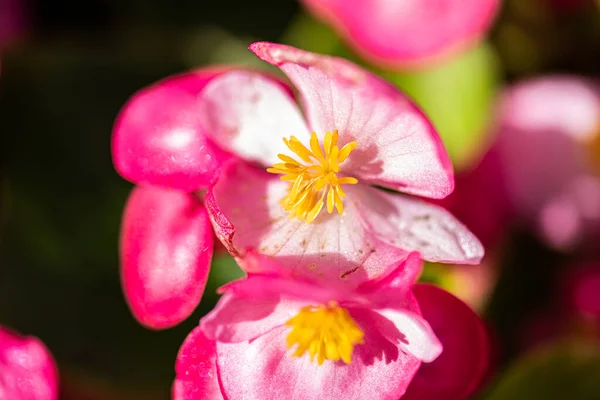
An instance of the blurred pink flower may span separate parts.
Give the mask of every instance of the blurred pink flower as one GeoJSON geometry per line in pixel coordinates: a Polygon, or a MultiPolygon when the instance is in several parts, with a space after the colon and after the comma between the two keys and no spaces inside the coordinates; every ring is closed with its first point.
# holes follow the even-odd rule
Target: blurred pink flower
{"type": "Polygon", "coordinates": [[[139,322],[150,328],[161,329],[176,325],[191,314],[201,299],[208,275],[213,249],[213,234],[206,210],[198,194],[193,192],[204,188],[211,182],[221,160],[227,158],[224,152],[207,141],[201,130],[198,116],[194,109],[196,96],[209,80],[222,71],[215,69],[206,69],[170,78],[138,93],[125,105],[115,125],[112,147],[115,167],[122,176],[142,186],[135,188],[128,201],[123,217],[121,233],[121,275],[124,293],[133,314],[139,322]]]}
{"type": "Polygon", "coordinates": [[[26,31],[25,10],[25,4],[24,0],[0,0],[0,51],[14,40],[20,37],[26,31]]]}
{"type": "Polygon", "coordinates": [[[585,264],[574,266],[570,268],[566,271],[566,276],[562,276],[559,281],[562,285],[563,300],[566,305],[567,310],[572,314],[578,315],[581,318],[588,319],[596,322],[600,335],[600,262],[590,262],[585,264]]]}
{"type": "Polygon", "coordinates": [[[205,200],[217,235],[233,255],[243,259],[246,249],[253,249],[276,258],[298,274],[318,275],[325,279],[364,280],[386,272],[381,267],[406,257],[408,252],[418,251],[426,260],[461,263],[478,263],[484,252],[480,243],[463,225],[443,209],[418,199],[382,190],[372,185],[440,199],[452,191],[454,182],[451,164],[436,131],[423,113],[405,96],[388,83],[347,61],[270,43],[255,43],[249,47],[262,59],[280,68],[295,85],[300,94],[307,122],[286,89],[261,75],[242,71],[226,73],[212,80],[200,94],[198,110],[205,119],[204,127],[213,140],[246,161],[231,161],[224,166],[218,181],[209,189],[205,200]],[[252,164],[272,167],[267,170],[255,168],[252,164]]]}
{"type": "Polygon", "coordinates": [[[558,249],[569,250],[587,242],[597,243],[600,227],[600,177],[597,167],[600,160],[599,142],[600,138],[600,87],[597,82],[575,77],[561,76],[552,76],[521,83],[507,90],[500,101],[499,130],[498,141],[496,147],[500,154],[508,197],[522,217],[533,224],[548,243],[558,249]]]}
{"type": "Polygon", "coordinates": [[[430,400],[434,399],[455,400],[467,399],[481,387],[489,371],[492,356],[490,339],[486,327],[473,311],[460,300],[449,293],[435,286],[419,284],[414,286],[413,291],[419,305],[423,317],[431,326],[434,332],[442,343],[444,350],[438,358],[431,363],[422,365],[411,383],[403,400],[430,400]]]}
{"type": "Polygon", "coordinates": [[[0,399],[5,400],[53,400],[58,399],[58,372],[52,357],[47,349],[38,339],[31,337],[21,337],[0,326],[0,399]]]}
{"type": "MultiPolygon", "coordinates": [[[[201,320],[200,326],[188,336],[178,355],[173,393],[176,400],[221,399],[220,390],[228,399],[255,398],[399,399],[405,391],[422,362],[433,362],[430,369],[419,371],[428,381],[427,393],[448,395],[452,399],[471,392],[481,378],[488,356],[485,332],[476,316],[466,305],[440,289],[427,285],[417,285],[412,293],[412,284],[420,269],[419,256],[413,253],[386,276],[354,287],[346,285],[326,285],[280,276],[276,273],[282,269],[269,258],[252,259],[254,272],[245,279],[226,285],[222,290],[224,294],[215,309],[201,320]],[[450,355],[437,364],[442,346],[429,324],[421,315],[419,304],[423,300],[424,312],[439,332],[450,355]]],[[[423,381],[415,383],[413,392],[418,391],[423,381]]]]}
{"type": "Polygon", "coordinates": [[[390,67],[412,67],[426,64],[475,44],[488,31],[501,0],[302,0],[308,9],[325,22],[332,25],[362,56],[372,61],[390,67]]]}

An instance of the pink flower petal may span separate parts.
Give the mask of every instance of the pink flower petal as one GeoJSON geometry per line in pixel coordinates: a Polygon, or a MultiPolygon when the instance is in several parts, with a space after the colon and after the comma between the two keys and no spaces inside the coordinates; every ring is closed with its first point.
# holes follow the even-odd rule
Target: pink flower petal
{"type": "Polygon", "coordinates": [[[198,198],[179,191],[148,187],[137,187],[131,194],[124,212],[121,236],[121,275],[125,296],[135,318],[148,328],[161,329],[173,326],[187,318],[199,303],[203,293],[210,266],[213,246],[213,235],[206,210],[198,198]]]}
{"type": "Polygon", "coordinates": [[[209,82],[200,95],[198,111],[207,134],[221,147],[249,161],[268,166],[280,161],[276,154],[289,152],[282,139],[294,135],[300,139],[308,141],[309,133],[299,108],[291,94],[291,90],[280,82],[259,73],[240,70],[235,70],[223,74],[209,82]]]}
{"type": "MultiPolygon", "coordinates": [[[[366,297],[378,308],[383,308],[392,307],[396,308],[402,306],[410,308],[410,299],[413,298],[411,291],[414,284],[422,272],[422,262],[419,253],[412,251],[405,260],[401,260],[394,269],[390,268],[391,272],[386,275],[366,281],[358,286],[356,290],[358,294],[366,297]],[[406,304],[402,303],[400,299],[408,299],[406,304]]],[[[418,310],[418,306],[416,304],[413,309],[418,310]]]]}
{"type": "Polygon", "coordinates": [[[262,59],[281,68],[300,91],[311,129],[321,136],[328,131],[339,130],[340,146],[352,141],[357,141],[358,146],[342,166],[342,173],[356,177],[361,183],[371,183],[413,194],[436,198],[446,197],[454,188],[452,165],[441,141],[431,123],[412,101],[388,83],[353,64],[341,59],[314,54],[283,45],[260,42],[252,44],[249,48],[262,59]]]}
{"type": "Polygon", "coordinates": [[[366,294],[378,294],[384,291],[406,291],[407,294],[422,272],[422,264],[418,253],[414,252],[415,253],[410,253],[405,262],[401,262],[386,275],[365,282],[358,287],[359,292],[366,294]]]}
{"type": "Polygon", "coordinates": [[[406,250],[419,252],[423,259],[430,261],[472,264],[478,264],[485,253],[483,247],[476,237],[462,224],[444,209],[421,200],[398,194],[387,193],[381,190],[361,185],[347,189],[347,194],[356,204],[356,210],[371,228],[378,239],[389,244],[406,250]]]}
{"type": "Polygon", "coordinates": [[[243,258],[246,251],[250,249],[273,257],[297,276],[312,276],[328,282],[340,280],[353,284],[384,274],[408,256],[408,252],[382,242],[366,229],[358,211],[351,201],[345,201],[344,215],[322,213],[310,224],[291,218],[279,203],[288,189],[288,184],[275,176],[242,163],[232,163],[223,168],[222,176],[206,197],[206,203],[217,235],[234,255],[243,258]]]}
{"type": "MultiPolygon", "coordinates": [[[[372,303],[378,307],[385,306],[418,310],[417,302],[409,300],[413,297],[410,291],[413,281],[400,285],[396,282],[388,284],[381,284],[370,287],[361,284],[360,290],[355,292],[352,287],[334,281],[324,285],[289,276],[257,275],[253,274],[245,278],[227,284],[218,290],[224,294],[215,308],[202,319],[201,327],[206,336],[220,342],[236,342],[252,340],[277,326],[281,325],[296,314],[304,306],[314,304],[327,304],[331,301],[354,306],[372,303]],[[381,291],[374,291],[378,287],[381,291]]],[[[410,270],[405,262],[401,262],[396,270],[410,270]]],[[[415,254],[411,254],[411,262],[420,263],[415,254]]],[[[257,259],[256,255],[249,253],[250,259],[257,259]]],[[[400,281],[400,273],[394,273],[400,281]]],[[[403,272],[407,276],[416,274],[403,272]]],[[[264,260],[271,258],[263,255],[264,260]]],[[[282,272],[287,272],[281,265],[282,272]]]]}
{"type": "Polygon", "coordinates": [[[218,369],[223,391],[228,399],[276,399],[283,398],[292,400],[317,399],[382,399],[397,400],[404,392],[420,363],[417,359],[400,351],[369,325],[365,324],[363,328],[365,335],[365,344],[355,347],[352,364],[347,365],[341,362],[332,362],[327,360],[320,366],[315,362],[311,363],[309,357],[291,358],[291,351],[286,348],[285,338],[288,331],[287,326],[274,329],[253,341],[231,344],[217,343],[218,369]]]}
{"type": "Polygon", "coordinates": [[[252,340],[274,328],[283,324],[297,313],[300,308],[308,303],[283,299],[271,292],[264,294],[255,290],[256,294],[254,298],[227,293],[222,296],[215,308],[201,320],[201,327],[206,336],[220,342],[233,343],[252,340]]]}
{"type": "Polygon", "coordinates": [[[176,375],[172,390],[172,396],[173,400],[223,400],[218,380],[216,364],[216,346],[214,341],[207,339],[199,327],[189,334],[179,351],[175,367],[176,375]]]}
{"type": "Polygon", "coordinates": [[[52,356],[46,348],[38,339],[31,337],[21,337],[0,326],[0,399],[13,400],[53,400],[58,399],[58,373],[52,356]]]}
{"type": "Polygon", "coordinates": [[[436,360],[429,364],[422,364],[418,372],[402,400],[428,400],[433,399],[456,400],[466,399],[476,390],[487,370],[489,363],[489,344],[487,332],[481,321],[471,309],[461,301],[447,292],[434,286],[420,284],[415,286],[414,291],[424,318],[428,321],[445,349],[436,360]]]}
{"type": "Polygon", "coordinates": [[[139,184],[148,184],[168,187],[188,191],[193,191],[210,184],[219,166],[228,156],[205,136],[201,124],[201,116],[199,110],[198,95],[202,89],[210,80],[225,70],[206,69],[169,78],[139,92],[131,98],[121,111],[114,128],[112,143],[113,160],[117,170],[124,178],[139,184]]]}
{"type": "MultiPolygon", "coordinates": [[[[244,298],[253,300],[268,301],[275,299],[282,300],[296,300],[302,303],[327,303],[333,300],[340,301],[349,301],[356,297],[351,286],[332,283],[333,284],[321,285],[317,282],[304,279],[291,275],[275,276],[251,274],[246,278],[231,282],[219,288],[218,293],[231,293],[244,298]]],[[[280,265],[278,269],[286,271],[284,267],[280,265]]],[[[271,258],[267,256],[261,256],[264,258],[271,258]]]]}
{"type": "Polygon", "coordinates": [[[322,20],[333,25],[337,32],[346,38],[354,48],[365,57],[375,62],[394,67],[421,64],[457,51],[482,37],[491,24],[500,0],[409,0],[397,1],[373,0],[304,0],[304,4],[322,20]]]}
{"type": "Polygon", "coordinates": [[[395,309],[390,308],[375,311],[387,321],[380,321],[381,324],[374,322],[374,324],[388,340],[397,345],[402,350],[425,362],[431,362],[437,358],[442,352],[442,345],[431,328],[427,321],[415,313],[402,309],[395,309]],[[391,324],[385,323],[390,321],[393,325],[393,330],[391,324]]]}

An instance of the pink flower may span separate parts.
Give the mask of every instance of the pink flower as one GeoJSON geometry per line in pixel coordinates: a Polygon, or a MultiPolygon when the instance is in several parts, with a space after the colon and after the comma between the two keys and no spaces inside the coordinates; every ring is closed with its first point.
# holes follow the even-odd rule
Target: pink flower
{"type": "Polygon", "coordinates": [[[205,120],[203,125],[213,141],[246,161],[232,160],[224,166],[218,181],[207,193],[206,202],[217,235],[233,255],[242,259],[248,248],[276,258],[297,274],[319,275],[325,279],[364,280],[384,273],[383,267],[406,257],[409,251],[418,251],[426,260],[459,263],[478,263],[483,254],[481,244],[467,229],[443,209],[423,201],[382,190],[378,187],[434,198],[444,197],[452,191],[454,183],[450,161],[434,128],[420,110],[404,95],[387,83],[355,65],[341,59],[309,53],[291,47],[267,43],[255,43],[250,47],[260,58],[280,68],[296,86],[307,117],[306,121],[287,90],[271,79],[245,71],[232,71],[213,79],[199,95],[197,109],[205,120]]]}
{"type": "Polygon", "coordinates": [[[269,75],[242,69],[206,69],[171,78],[139,92],[127,103],[118,119],[113,136],[113,159],[119,174],[137,184],[154,187],[152,197],[188,196],[198,213],[189,213],[184,206],[173,206],[170,200],[150,202],[151,208],[132,200],[125,213],[122,240],[122,258],[125,293],[137,318],[150,327],[165,327],[176,323],[189,314],[202,294],[208,264],[191,261],[208,251],[208,228],[201,230],[197,218],[204,218],[198,196],[208,187],[205,200],[216,233],[228,250],[241,261],[249,248],[276,257],[298,273],[360,281],[386,272],[381,268],[405,257],[415,249],[427,260],[476,264],[484,253],[478,240],[460,223],[440,207],[379,189],[371,185],[439,199],[452,191],[454,182],[451,164],[431,123],[407,97],[385,82],[347,61],[268,43],[256,43],[251,49],[262,58],[281,67],[300,91],[308,121],[303,116],[289,87],[269,75]],[[197,236],[193,241],[189,235],[171,236],[183,225],[197,236]],[[172,280],[156,279],[149,285],[153,269],[172,280]],[[279,179],[278,171],[294,177],[298,183],[279,179]],[[163,196],[159,187],[182,192],[163,196]],[[160,214],[163,222],[170,230],[155,224],[160,214]],[[164,264],[176,254],[181,262],[164,264]],[[141,236],[127,226],[141,226],[141,236]],[[180,301],[171,299],[194,290],[180,301]],[[305,166],[288,162],[292,156],[305,166]],[[177,289],[182,281],[190,291],[177,289]],[[180,304],[168,307],[154,304],[180,304]]]}
{"type": "Polygon", "coordinates": [[[54,362],[48,350],[38,339],[31,337],[21,337],[0,326],[0,399],[13,400],[54,400],[58,398],[58,373],[54,362]]]}
{"type": "Polygon", "coordinates": [[[308,9],[324,22],[332,25],[334,29],[350,43],[352,47],[367,59],[392,67],[422,65],[461,50],[477,42],[488,31],[501,0],[338,0],[302,0],[308,9]]]}
{"type": "Polygon", "coordinates": [[[507,90],[500,102],[500,122],[497,149],[500,155],[509,198],[520,215],[534,226],[550,245],[558,249],[569,250],[586,243],[595,243],[594,238],[600,234],[600,154],[600,87],[597,82],[575,77],[552,76],[521,83],[507,90]]]}
{"type": "Polygon", "coordinates": [[[113,157],[116,168],[123,177],[144,186],[136,187],[130,197],[124,213],[121,234],[121,276],[125,295],[134,316],[147,327],[158,329],[174,326],[189,316],[200,301],[209,272],[213,246],[213,234],[206,210],[199,196],[191,192],[202,189],[211,181],[221,159],[228,158],[221,150],[207,142],[201,131],[198,115],[192,112],[195,96],[211,78],[218,74],[219,70],[203,70],[168,79],[154,87],[138,92],[124,107],[117,121],[113,135],[113,157]]]}
{"type": "MultiPolygon", "coordinates": [[[[280,268],[267,258],[254,260],[250,255],[255,272],[245,279],[231,283],[222,288],[223,295],[215,309],[201,320],[199,335],[215,343],[215,362],[221,389],[227,399],[250,398],[357,398],[385,398],[395,399],[403,394],[422,361],[433,361],[443,349],[427,323],[421,317],[417,302],[409,290],[419,270],[419,257],[413,253],[387,277],[355,287],[347,285],[320,285],[313,282],[295,279],[273,273],[280,268]]],[[[178,369],[178,380],[182,381],[197,371],[193,361],[191,366],[178,369]]],[[[190,359],[194,354],[180,353],[179,357],[190,359]]]]}
{"type": "Polygon", "coordinates": [[[23,34],[26,28],[24,0],[0,0],[0,50],[23,34]]]}
{"type": "Polygon", "coordinates": [[[470,393],[481,379],[483,366],[487,363],[487,345],[479,320],[464,304],[447,293],[428,285],[411,287],[420,266],[419,255],[412,253],[385,277],[357,285],[330,285],[278,276],[274,271],[281,271],[281,266],[273,266],[270,258],[252,260],[254,273],[247,278],[222,287],[224,294],[214,310],[202,319],[200,326],[189,335],[179,353],[176,366],[177,376],[173,388],[174,400],[259,398],[320,399],[398,399],[406,390],[422,362],[432,362],[432,369],[418,372],[430,378],[427,393],[452,395],[470,393]],[[419,304],[423,299],[427,313],[449,346],[449,356],[436,365],[442,346],[430,325],[421,315],[419,304]]]}

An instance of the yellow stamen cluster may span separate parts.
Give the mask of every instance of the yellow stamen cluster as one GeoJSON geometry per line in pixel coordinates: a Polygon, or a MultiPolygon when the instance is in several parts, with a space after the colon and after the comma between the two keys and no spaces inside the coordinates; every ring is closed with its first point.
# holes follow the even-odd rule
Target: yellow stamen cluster
{"type": "Polygon", "coordinates": [[[289,140],[284,138],[285,145],[305,163],[297,161],[293,158],[283,154],[278,155],[279,159],[284,162],[274,164],[272,168],[268,168],[267,172],[284,175],[280,178],[291,183],[289,194],[282,199],[282,207],[294,216],[309,223],[313,221],[326,203],[328,213],[332,213],[335,206],[339,214],[343,214],[343,205],[342,198],[347,196],[340,186],[344,184],[356,184],[358,180],[352,177],[338,177],[340,166],[357,146],[355,141],[348,143],[339,149],[337,144],[338,140],[338,131],[326,132],[323,143],[323,149],[321,149],[317,135],[313,132],[310,139],[310,149],[303,145],[295,136],[291,136],[289,140]]]}
{"type": "Polygon", "coordinates": [[[330,302],[327,306],[323,305],[303,307],[298,314],[285,323],[293,328],[287,337],[287,344],[290,349],[297,344],[293,357],[301,357],[308,351],[312,362],[316,355],[319,366],[323,364],[324,360],[339,361],[340,359],[347,364],[351,364],[351,356],[355,345],[363,343],[364,334],[346,309],[342,308],[335,302],[330,302]]]}

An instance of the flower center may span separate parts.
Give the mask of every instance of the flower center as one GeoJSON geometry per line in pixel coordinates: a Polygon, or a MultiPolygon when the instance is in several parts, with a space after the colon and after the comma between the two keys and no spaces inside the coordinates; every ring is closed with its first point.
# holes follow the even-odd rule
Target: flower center
{"type": "Polygon", "coordinates": [[[283,139],[287,147],[300,158],[302,162],[283,154],[278,155],[279,159],[284,162],[274,164],[272,168],[268,168],[267,172],[284,175],[280,179],[290,182],[290,191],[281,201],[282,207],[292,215],[309,223],[313,221],[326,203],[328,213],[332,213],[335,206],[339,214],[343,214],[343,205],[342,198],[346,196],[340,185],[345,184],[356,184],[358,180],[352,177],[337,177],[340,170],[339,165],[345,161],[357,145],[356,141],[349,142],[340,149],[337,145],[338,139],[338,130],[325,134],[322,150],[315,132],[311,133],[310,144],[310,150],[306,147],[293,135],[288,139],[283,139]]]}
{"type": "Polygon", "coordinates": [[[298,314],[285,323],[292,328],[287,337],[287,344],[290,349],[297,344],[293,357],[300,357],[309,351],[311,362],[316,356],[318,364],[322,365],[325,359],[336,361],[342,360],[347,364],[351,364],[351,356],[355,345],[363,343],[364,334],[352,318],[347,310],[339,306],[336,302],[332,301],[327,306],[323,305],[303,307],[298,314]]]}

